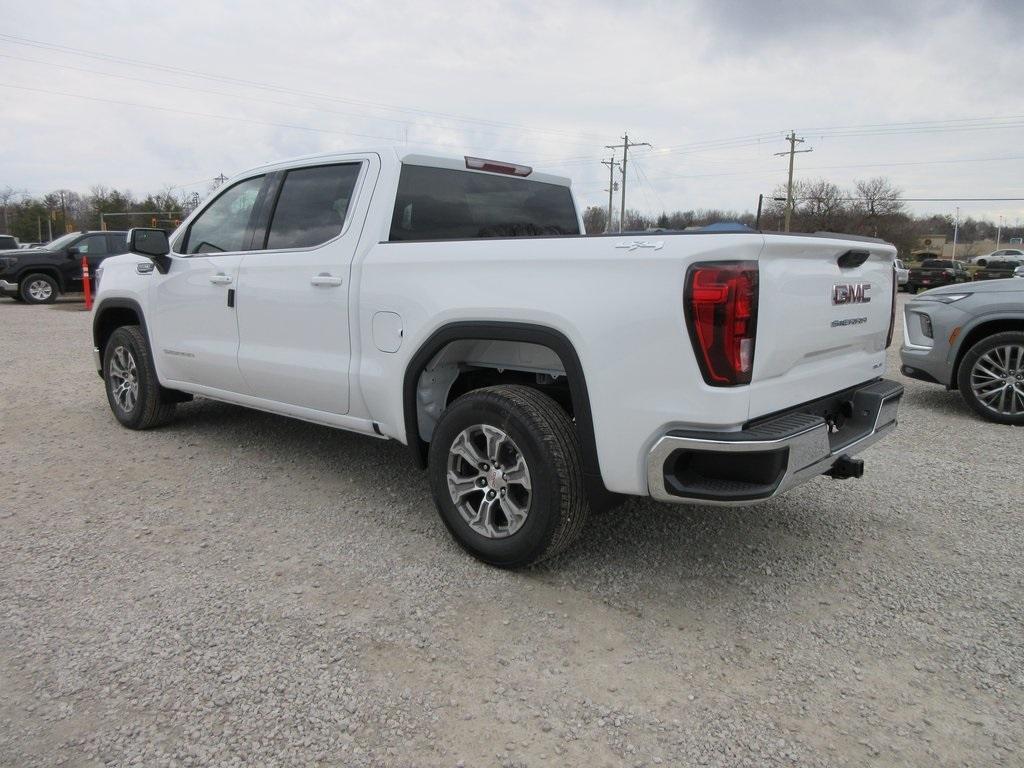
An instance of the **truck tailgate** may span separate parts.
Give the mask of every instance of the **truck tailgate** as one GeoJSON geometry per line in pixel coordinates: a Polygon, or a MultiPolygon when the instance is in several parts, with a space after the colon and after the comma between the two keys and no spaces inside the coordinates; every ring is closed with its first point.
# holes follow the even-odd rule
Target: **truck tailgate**
{"type": "Polygon", "coordinates": [[[895,248],[887,244],[818,236],[767,235],[759,263],[759,291],[758,324],[752,381],[750,388],[750,418],[754,418],[879,377],[884,371],[886,345],[892,314],[895,248]]]}

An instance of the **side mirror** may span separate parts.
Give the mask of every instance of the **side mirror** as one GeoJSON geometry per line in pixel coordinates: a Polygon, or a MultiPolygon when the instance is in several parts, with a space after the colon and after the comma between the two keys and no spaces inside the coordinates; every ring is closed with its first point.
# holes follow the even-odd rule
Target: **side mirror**
{"type": "Polygon", "coordinates": [[[69,260],[75,260],[81,256],[81,252],[78,246],[72,246],[67,249],[66,256],[69,260]]]}
{"type": "Polygon", "coordinates": [[[129,231],[127,238],[129,252],[146,257],[152,260],[161,274],[166,274],[172,262],[169,257],[170,247],[166,232],[160,229],[134,228],[129,231]]]}

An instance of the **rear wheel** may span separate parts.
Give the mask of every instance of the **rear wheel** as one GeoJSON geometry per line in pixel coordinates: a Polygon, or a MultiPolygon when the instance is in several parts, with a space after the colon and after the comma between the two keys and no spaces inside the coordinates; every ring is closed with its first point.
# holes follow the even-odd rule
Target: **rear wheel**
{"type": "Polygon", "coordinates": [[[986,419],[1003,424],[1024,425],[1024,332],[1012,331],[995,334],[983,339],[973,345],[964,356],[958,372],[958,386],[963,397],[972,408],[986,419]]]}
{"type": "Polygon", "coordinates": [[[495,386],[466,393],[447,408],[435,430],[429,450],[429,471],[434,500],[443,522],[463,548],[485,563],[507,568],[523,567],[550,557],[569,547],[580,536],[588,514],[578,441],[572,420],[558,404],[546,395],[524,386],[495,386]]]}
{"type": "Polygon", "coordinates": [[[29,275],[22,279],[19,285],[19,295],[24,303],[37,304],[53,303],[58,296],[59,288],[55,279],[49,275],[39,273],[29,275]]]}
{"type": "Polygon", "coordinates": [[[138,326],[122,326],[113,332],[104,350],[103,373],[108,400],[111,410],[121,424],[131,429],[141,430],[161,425],[173,416],[176,402],[167,400],[160,386],[152,363],[148,342],[144,334],[138,326]]]}

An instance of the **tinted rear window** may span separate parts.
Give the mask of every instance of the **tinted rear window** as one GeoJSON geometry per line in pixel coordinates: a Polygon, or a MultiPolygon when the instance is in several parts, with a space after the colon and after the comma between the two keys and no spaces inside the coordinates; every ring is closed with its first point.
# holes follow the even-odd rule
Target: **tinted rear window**
{"type": "Polygon", "coordinates": [[[404,165],[401,172],[390,234],[392,241],[580,234],[573,198],[568,187],[523,179],[448,169],[409,165],[404,165]]]}
{"type": "Polygon", "coordinates": [[[302,168],[288,171],[274,212],[266,245],[268,249],[302,248],[322,244],[338,235],[343,227],[360,168],[359,162],[339,165],[302,168]]]}
{"type": "Polygon", "coordinates": [[[925,259],[921,264],[922,268],[953,268],[955,264],[951,261],[945,260],[925,259]]]}
{"type": "Polygon", "coordinates": [[[13,236],[0,236],[0,249],[14,249],[18,248],[18,244],[13,236]]]}

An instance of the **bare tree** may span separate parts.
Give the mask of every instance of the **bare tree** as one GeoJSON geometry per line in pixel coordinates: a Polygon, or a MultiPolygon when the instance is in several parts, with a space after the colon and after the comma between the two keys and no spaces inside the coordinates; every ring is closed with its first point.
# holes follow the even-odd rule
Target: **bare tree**
{"type": "Polygon", "coordinates": [[[882,217],[903,213],[905,205],[902,199],[902,190],[894,186],[885,177],[876,177],[866,180],[855,181],[855,206],[866,219],[876,220],[882,217]]]}
{"type": "Polygon", "coordinates": [[[16,201],[28,193],[24,190],[19,190],[9,186],[0,188],[0,212],[2,210],[3,230],[6,234],[10,229],[9,216],[9,211],[13,201],[16,201]]]}

